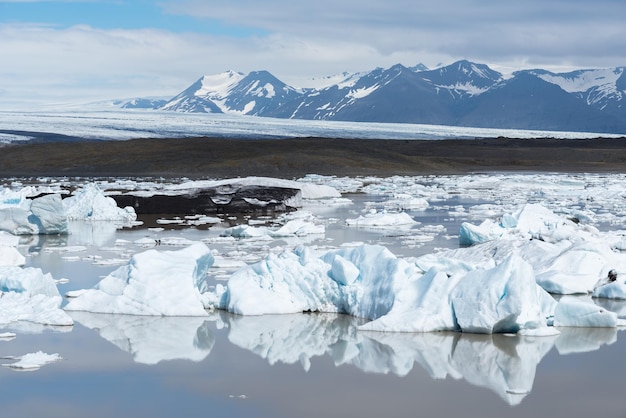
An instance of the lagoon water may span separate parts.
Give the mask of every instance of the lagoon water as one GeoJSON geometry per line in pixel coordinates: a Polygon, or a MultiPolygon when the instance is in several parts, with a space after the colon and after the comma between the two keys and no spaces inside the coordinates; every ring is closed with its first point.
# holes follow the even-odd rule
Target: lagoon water
{"type": "MultiPolygon", "coordinates": [[[[355,328],[362,320],[339,315],[313,314],[243,317],[215,311],[207,318],[141,317],[73,312],[74,328],[54,329],[22,324],[0,330],[16,332],[16,339],[0,341],[0,356],[16,356],[38,351],[59,354],[63,359],[28,373],[1,367],[0,396],[3,417],[44,416],[85,417],[160,417],[204,415],[240,417],[404,416],[557,417],[625,417],[623,354],[626,346],[622,331],[614,329],[561,329],[561,335],[537,338],[508,335],[475,335],[455,333],[402,334],[361,332],[355,328]]],[[[58,285],[61,293],[91,287],[135,253],[157,246],[165,250],[202,240],[219,255],[210,274],[218,284],[239,266],[259,260],[269,252],[301,244],[321,248],[359,242],[383,244],[399,257],[413,257],[458,245],[458,229],[462,221],[478,222],[523,201],[535,200],[584,213],[594,209],[596,227],[619,229],[619,197],[608,195],[602,200],[595,190],[618,189],[624,178],[577,177],[484,178],[451,177],[426,197],[431,205],[425,209],[402,207],[397,193],[409,193],[417,180],[363,181],[357,193],[350,191],[343,195],[349,202],[306,202],[304,209],[327,228],[324,235],[277,239],[227,239],[221,236],[226,227],[242,222],[273,223],[273,217],[224,217],[221,224],[193,226],[181,215],[181,219],[146,219],[142,226],[119,229],[107,223],[72,222],[68,237],[23,237],[19,250],[28,255],[27,263],[68,282],[58,285]],[[346,226],[345,219],[355,218],[368,209],[404,210],[420,223],[409,228],[362,229],[346,226]],[[595,200],[587,200],[581,190],[594,194],[595,200]],[[511,190],[516,184],[527,194],[511,190]]],[[[605,307],[626,317],[626,302],[605,302],[605,307]]]]}

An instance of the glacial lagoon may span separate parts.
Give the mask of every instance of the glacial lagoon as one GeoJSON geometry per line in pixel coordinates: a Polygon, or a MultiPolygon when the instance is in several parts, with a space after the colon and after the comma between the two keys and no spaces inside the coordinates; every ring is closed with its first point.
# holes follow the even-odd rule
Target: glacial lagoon
{"type": "MultiPolygon", "coordinates": [[[[53,328],[24,323],[3,327],[0,332],[14,332],[16,337],[0,341],[4,358],[36,352],[59,353],[61,360],[24,373],[6,367],[1,369],[3,416],[187,416],[203,414],[244,417],[343,416],[504,416],[623,417],[625,404],[622,398],[624,337],[619,328],[562,328],[556,336],[532,337],[505,334],[481,335],[454,333],[376,333],[357,330],[363,319],[331,314],[238,316],[215,310],[206,318],[148,317],[71,312],[74,327],[53,328]]],[[[106,222],[71,222],[69,235],[21,237],[19,249],[26,257],[28,266],[38,267],[58,280],[61,294],[91,287],[134,255],[149,248],[174,249],[202,240],[216,253],[216,262],[209,273],[215,283],[224,283],[235,269],[263,258],[267,253],[302,245],[325,249],[364,243],[384,245],[399,257],[409,258],[458,246],[458,231],[462,222],[480,223],[484,219],[498,217],[522,203],[537,202],[605,230],[623,230],[625,177],[621,175],[489,175],[355,180],[311,177],[304,180],[332,185],[343,192],[342,199],[305,202],[300,211],[325,228],[323,234],[276,238],[224,238],[224,230],[237,224],[274,225],[276,216],[222,216],[220,223],[203,224],[192,217],[153,217],[136,226],[121,228],[106,222]],[[379,211],[407,212],[417,223],[408,227],[356,227],[347,225],[346,220],[379,211]]],[[[626,302],[595,300],[605,308],[626,317],[626,302]]]]}

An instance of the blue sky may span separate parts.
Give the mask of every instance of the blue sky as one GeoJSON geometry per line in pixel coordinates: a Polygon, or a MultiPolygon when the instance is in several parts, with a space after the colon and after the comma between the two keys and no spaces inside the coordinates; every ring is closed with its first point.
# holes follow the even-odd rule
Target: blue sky
{"type": "Polygon", "coordinates": [[[286,0],[69,0],[64,1],[0,0],[0,108],[41,103],[71,103],[120,98],[175,95],[204,74],[214,74],[231,69],[239,71],[268,70],[282,80],[297,87],[314,86],[312,78],[347,72],[366,71],[399,63],[410,66],[421,62],[431,68],[463,59],[488,64],[501,72],[540,67],[554,71],[626,65],[626,2],[611,0],[527,0],[523,1],[471,0],[318,0],[314,2],[286,0]]]}
{"type": "Polygon", "coordinates": [[[179,33],[184,32],[193,32],[226,36],[243,37],[260,34],[264,31],[249,27],[229,25],[214,19],[194,17],[190,15],[168,13],[160,6],[162,2],[145,0],[93,1],[0,1],[0,15],[3,22],[8,23],[24,23],[48,25],[52,25],[60,29],[66,28],[76,25],[88,25],[96,28],[108,30],[117,29],[130,29],[157,28],[179,33]]]}

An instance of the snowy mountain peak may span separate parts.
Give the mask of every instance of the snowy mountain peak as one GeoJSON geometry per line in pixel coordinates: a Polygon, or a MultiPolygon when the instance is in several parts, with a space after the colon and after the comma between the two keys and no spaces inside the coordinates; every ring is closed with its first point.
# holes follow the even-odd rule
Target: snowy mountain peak
{"type": "Polygon", "coordinates": [[[228,95],[230,89],[246,76],[242,73],[230,70],[225,72],[213,75],[206,75],[201,78],[201,88],[195,92],[195,96],[211,96],[208,98],[222,98],[228,95]]]}
{"type": "Polygon", "coordinates": [[[579,70],[567,73],[554,73],[544,70],[529,70],[530,73],[550,83],[557,85],[567,92],[572,93],[583,92],[595,87],[608,84],[615,84],[624,71],[624,67],[617,67],[619,68],[606,69],[579,70]]]}
{"type": "Polygon", "coordinates": [[[421,63],[419,63],[416,65],[408,68],[412,71],[415,72],[417,72],[428,71],[429,69],[427,66],[421,63]]]}
{"type": "Polygon", "coordinates": [[[362,73],[343,73],[317,80],[322,87],[294,88],[286,84],[267,71],[254,71],[247,74],[231,71],[202,77],[160,109],[185,112],[226,113],[279,118],[350,121],[418,123],[502,128],[571,130],[614,133],[626,133],[626,74],[625,67],[599,70],[583,70],[559,74],[540,69],[519,71],[507,78],[487,65],[461,60],[449,65],[431,70],[415,71],[423,67],[419,65],[409,68],[399,64],[362,73]]]}

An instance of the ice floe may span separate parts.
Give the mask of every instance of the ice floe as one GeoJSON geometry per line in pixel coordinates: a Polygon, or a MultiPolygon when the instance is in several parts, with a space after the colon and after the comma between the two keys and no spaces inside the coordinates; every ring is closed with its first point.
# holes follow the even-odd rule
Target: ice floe
{"type": "Polygon", "coordinates": [[[56,353],[52,354],[48,354],[41,351],[38,352],[26,354],[16,358],[18,361],[13,363],[3,364],[3,366],[18,370],[32,371],[40,369],[43,366],[47,364],[57,362],[61,360],[61,357],[56,353]]]}

